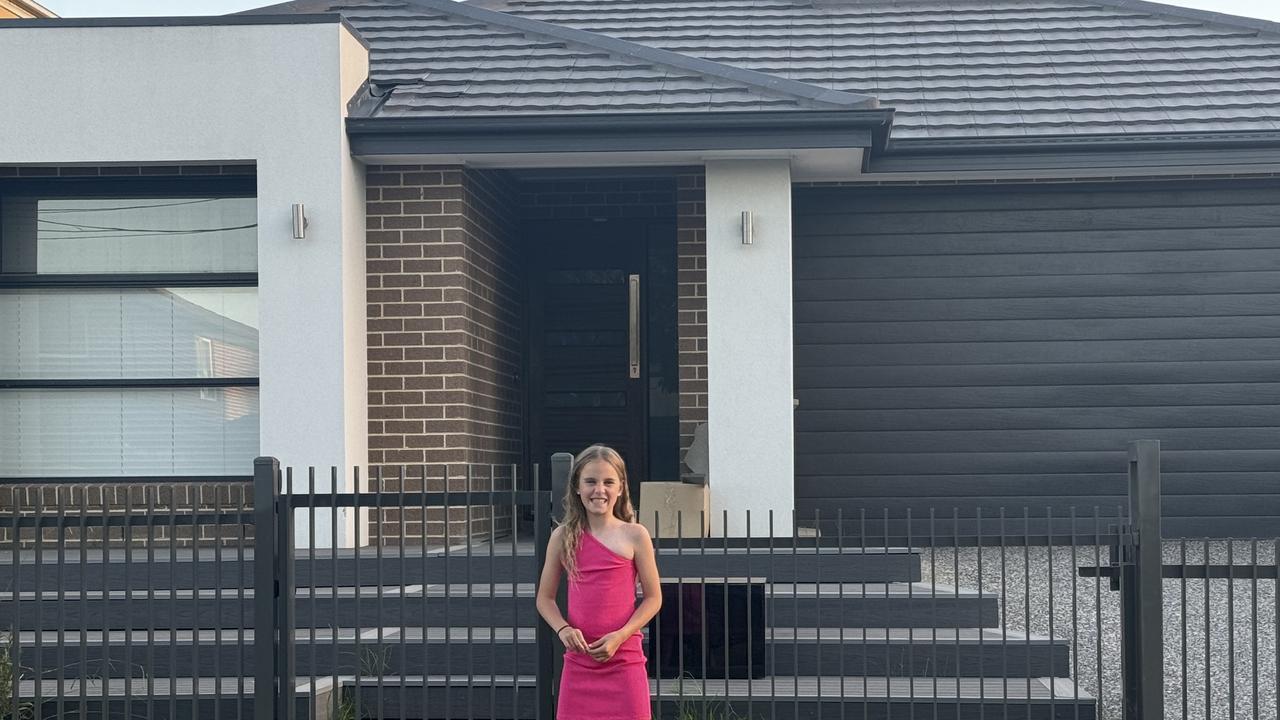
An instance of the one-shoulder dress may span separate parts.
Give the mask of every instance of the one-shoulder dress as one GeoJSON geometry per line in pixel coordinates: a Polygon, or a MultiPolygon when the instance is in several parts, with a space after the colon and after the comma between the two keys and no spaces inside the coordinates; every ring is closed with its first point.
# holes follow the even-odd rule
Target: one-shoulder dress
{"type": "MultiPolygon", "coordinates": [[[[562,720],[649,720],[651,713],[649,690],[641,633],[636,633],[625,640],[610,660],[600,664],[588,654],[571,651],[565,651],[558,703],[557,719],[562,720]]],[[[584,530],[577,554],[578,578],[569,580],[568,601],[568,622],[583,633],[588,643],[625,625],[635,611],[637,574],[634,561],[620,556],[584,530]]]]}

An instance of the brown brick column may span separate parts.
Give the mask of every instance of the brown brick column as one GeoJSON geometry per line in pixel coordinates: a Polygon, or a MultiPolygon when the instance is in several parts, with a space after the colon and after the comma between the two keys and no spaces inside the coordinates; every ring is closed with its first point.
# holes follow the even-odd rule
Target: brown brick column
{"type": "Polygon", "coordinates": [[[682,455],[691,445],[695,428],[707,420],[707,342],[705,173],[697,172],[678,175],[677,183],[678,329],[680,380],[679,392],[680,412],[680,438],[682,455]]]}
{"type": "MultiPolygon", "coordinates": [[[[449,466],[450,489],[465,489],[467,467],[472,466],[475,490],[490,489],[489,465],[499,466],[496,487],[509,487],[510,464],[519,462],[522,449],[521,391],[517,380],[522,363],[523,289],[516,235],[515,189],[504,175],[452,168],[388,166],[369,168],[367,178],[369,438],[371,471],[382,474],[384,488],[398,490],[402,471],[409,490],[422,488],[423,466],[429,467],[429,489],[443,488],[443,467],[449,466]]],[[[451,515],[450,536],[489,534],[488,508],[472,508],[470,529],[465,526],[466,511],[459,507],[451,515]]],[[[420,512],[406,514],[406,537],[443,536],[443,515],[429,513],[425,527],[420,512]]],[[[391,512],[384,517],[383,538],[399,536],[400,516],[391,512]]]]}

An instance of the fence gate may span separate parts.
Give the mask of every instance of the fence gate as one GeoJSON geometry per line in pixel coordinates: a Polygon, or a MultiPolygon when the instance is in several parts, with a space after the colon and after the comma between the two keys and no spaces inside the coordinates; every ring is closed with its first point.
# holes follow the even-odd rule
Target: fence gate
{"type": "Polygon", "coordinates": [[[1181,538],[1167,542],[1161,535],[1160,441],[1142,440],[1129,445],[1129,522],[1114,533],[1109,567],[1080,567],[1080,575],[1109,577],[1111,590],[1120,592],[1121,617],[1123,710],[1125,720],[1162,720],[1167,717],[1276,718],[1280,699],[1280,593],[1276,586],[1280,538],[1181,538]],[[1272,650],[1265,658],[1260,649],[1269,643],[1272,650]],[[1270,592],[1260,586],[1258,581],[1270,581],[1270,592]],[[1270,555],[1270,563],[1260,562],[1260,556],[1270,555]]]}
{"type": "Polygon", "coordinates": [[[320,480],[312,470],[304,480],[280,468],[275,458],[259,458],[254,465],[258,534],[275,542],[261,543],[255,556],[256,718],[549,718],[553,638],[532,607],[534,588],[550,533],[550,491],[539,487],[537,466],[532,473],[532,489],[521,490],[516,466],[417,467],[355,480],[359,492],[342,492],[335,472],[320,480]],[[354,533],[354,548],[339,547],[354,533]]]}

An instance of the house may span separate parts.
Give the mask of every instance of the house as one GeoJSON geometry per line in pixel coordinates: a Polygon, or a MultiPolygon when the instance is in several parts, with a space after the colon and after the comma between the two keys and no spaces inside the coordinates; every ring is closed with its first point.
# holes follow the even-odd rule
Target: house
{"type": "MultiPolygon", "coordinates": [[[[1153,437],[1164,443],[1166,529],[1183,534],[1259,534],[1279,528],[1280,301],[1280,25],[1134,0],[1060,1],[543,0],[302,0],[218,18],[13,21],[0,26],[0,65],[24,68],[0,80],[16,142],[0,144],[0,477],[236,476],[259,453],[296,465],[374,466],[390,473],[426,464],[544,466],[552,453],[604,440],[624,450],[636,482],[691,480],[680,459],[705,423],[713,532],[759,532],[772,509],[779,532],[821,516],[1052,506],[1056,514],[1122,503],[1125,441],[1153,437]],[[139,345],[120,313],[117,346],[76,328],[80,293],[104,293],[120,306],[142,291],[189,295],[197,288],[254,364],[219,369],[207,338],[176,322],[166,339],[139,345]],[[196,430],[179,410],[192,397],[226,397],[240,397],[239,428],[257,422],[257,443],[239,443],[193,467],[171,439],[196,430]],[[119,418],[118,457],[49,455],[46,466],[15,464],[28,444],[97,433],[106,416],[119,418]],[[63,265],[42,264],[57,242],[114,243],[104,255],[72,250],[63,265]],[[95,212],[59,220],[68,200],[95,212]],[[167,367],[141,367],[156,352],[173,360],[167,367]]],[[[196,445],[225,435],[204,425],[196,445]]]]}
{"type": "Polygon", "coordinates": [[[24,19],[57,17],[38,3],[28,0],[0,0],[0,19],[10,19],[19,18],[24,19]]]}

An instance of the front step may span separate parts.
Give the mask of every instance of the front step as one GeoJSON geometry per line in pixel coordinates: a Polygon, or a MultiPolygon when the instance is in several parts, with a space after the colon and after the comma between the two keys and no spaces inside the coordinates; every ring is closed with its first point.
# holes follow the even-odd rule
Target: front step
{"type": "MultiPolygon", "coordinates": [[[[429,628],[424,642],[422,629],[390,627],[360,629],[358,643],[354,628],[340,628],[336,642],[331,629],[299,630],[295,633],[295,665],[298,676],[353,675],[376,668],[395,675],[422,673],[425,666],[427,674],[535,674],[537,657],[534,628],[519,628],[514,644],[512,628],[450,628],[447,642],[444,628],[429,628]]],[[[254,632],[250,630],[201,631],[198,644],[193,646],[191,631],[157,631],[148,645],[148,631],[112,632],[89,631],[83,634],[83,650],[79,631],[66,633],[59,656],[57,632],[41,633],[43,644],[38,650],[35,632],[20,633],[21,662],[25,667],[50,666],[60,656],[58,663],[68,675],[78,675],[82,669],[99,676],[104,663],[120,675],[125,667],[135,667],[139,675],[152,669],[165,675],[210,677],[236,674],[253,675],[256,667],[253,648],[254,632]]]]}
{"type": "Polygon", "coordinates": [[[854,628],[928,628],[995,627],[999,621],[998,596],[977,591],[922,583],[774,583],[767,588],[766,601],[769,626],[777,628],[810,626],[854,628]]]}
{"type": "MultiPolygon", "coordinates": [[[[0,587],[13,588],[12,574],[16,574],[19,590],[65,590],[178,589],[211,585],[219,572],[222,587],[253,587],[253,548],[212,550],[169,549],[108,551],[105,562],[101,552],[93,551],[82,558],[77,550],[66,551],[61,575],[57,572],[58,552],[44,547],[37,564],[35,551],[20,552],[21,563],[15,569],[12,552],[0,552],[0,587]]],[[[514,548],[500,540],[497,545],[481,544],[451,548],[447,555],[441,550],[388,547],[336,551],[321,549],[296,551],[293,565],[298,587],[365,584],[402,585],[437,583],[535,582],[540,571],[532,549],[526,542],[514,548]]],[[[921,552],[911,548],[756,547],[715,547],[716,539],[705,539],[703,549],[666,540],[657,550],[659,567],[665,575],[690,577],[765,576],[780,582],[819,580],[826,582],[913,582],[921,580],[921,552]]]]}
{"type": "Polygon", "coordinates": [[[904,629],[775,628],[770,631],[769,656],[765,669],[774,675],[830,675],[950,677],[1068,677],[1070,670],[1068,641],[997,629],[944,629],[926,628],[904,629]]]}
{"type": "MultiPolygon", "coordinates": [[[[857,629],[776,628],[766,631],[766,669],[773,675],[854,674],[868,676],[904,675],[950,677],[1065,677],[1069,670],[1069,647],[1066,639],[1041,637],[987,629],[857,629]]],[[[422,628],[363,628],[356,643],[356,629],[340,628],[336,642],[330,629],[296,631],[296,669],[299,676],[368,672],[372,664],[395,675],[426,674],[534,674],[537,660],[533,627],[520,628],[513,644],[513,630],[509,628],[450,628],[447,643],[444,628],[428,628],[425,644],[422,628]]],[[[110,667],[146,666],[173,676],[253,675],[253,630],[201,631],[198,646],[193,648],[191,631],[155,632],[149,645],[146,631],[102,633],[94,630],[83,634],[69,631],[63,639],[60,666],[73,675],[83,668],[94,671],[108,661],[110,667]]],[[[26,666],[47,665],[57,656],[58,632],[43,632],[38,664],[35,633],[21,633],[21,663],[26,666]]]]}
{"type": "MultiPolygon", "coordinates": [[[[1031,679],[999,680],[808,676],[751,680],[676,680],[650,681],[650,692],[661,718],[723,717],[729,707],[742,718],[779,718],[789,720],[859,717],[874,719],[912,716],[953,719],[987,716],[1024,720],[1095,720],[1095,701],[1065,680],[1031,679]]],[[[540,691],[533,676],[339,676],[335,686],[333,677],[299,678],[295,686],[296,719],[331,719],[336,686],[340,711],[352,717],[379,717],[430,720],[447,717],[534,718],[540,691]]],[[[163,720],[218,720],[237,716],[252,717],[253,678],[212,679],[164,678],[98,681],[65,681],[61,685],[62,704],[58,704],[59,681],[41,681],[41,717],[78,715],[113,720],[139,716],[163,720]]],[[[35,699],[35,681],[26,680],[19,683],[19,698],[30,703],[35,699]]]]}
{"type": "Polygon", "coordinates": [[[1093,698],[1075,688],[1071,682],[1059,679],[1003,679],[803,676],[740,680],[663,680],[657,689],[651,681],[651,692],[660,703],[659,718],[728,717],[731,710],[743,718],[766,717],[772,720],[802,720],[859,717],[876,718],[909,717],[954,720],[983,717],[1035,720],[1095,720],[1097,707],[1093,698]]]}
{"type": "MultiPolygon", "coordinates": [[[[533,584],[492,584],[373,587],[297,588],[296,627],[447,626],[478,626],[511,627],[534,622],[533,584]]],[[[926,584],[776,583],[767,586],[768,623],[774,627],[821,625],[827,627],[993,627],[998,621],[998,598],[993,595],[926,584]]],[[[252,626],[254,590],[192,590],[55,592],[21,593],[15,609],[11,593],[0,593],[0,626],[22,630],[119,627],[159,629],[216,628],[252,626]]]]}
{"type": "MultiPolygon", "coordinates": [[[[811,677],[718,681],[666,680],[649,682],[658,718],[676,720],[729,717],[730,708],[738,717],[801,720],[864,717],[875,720],[914,716],[957,720],[983,716],[1028,720],[1095,720],[1096,702],[1067,681],[1042,679],[990,680],[938,680],[915,678],[811,677]]],[[[358,686],[360,712],[389,717],[422,718],[422,708],[432,709],[426,719],[454,717],[533,718],[539,692],[531,677],[496,677],[339,677],[343,700],[354,710],[358,686]]]]}
{"type": "MultiPolygon", "coordinates": [[[[103,720],[133,720],[137,718],[152,720],[225,720],[229,718],[253,718],[255,681],[252,677],[196,678],[156,678],[64,680],[48,679],[40,681],[38,702],[36,681],[20,680],[17,695],[20,702],[31,706],[29,712],[38,718],[91,718],[103,720]]],[[[316,719],[313,710],[317,703],[309,680],[300,682],[295,690],[297,709],[295,720],[316,719]]]]}

